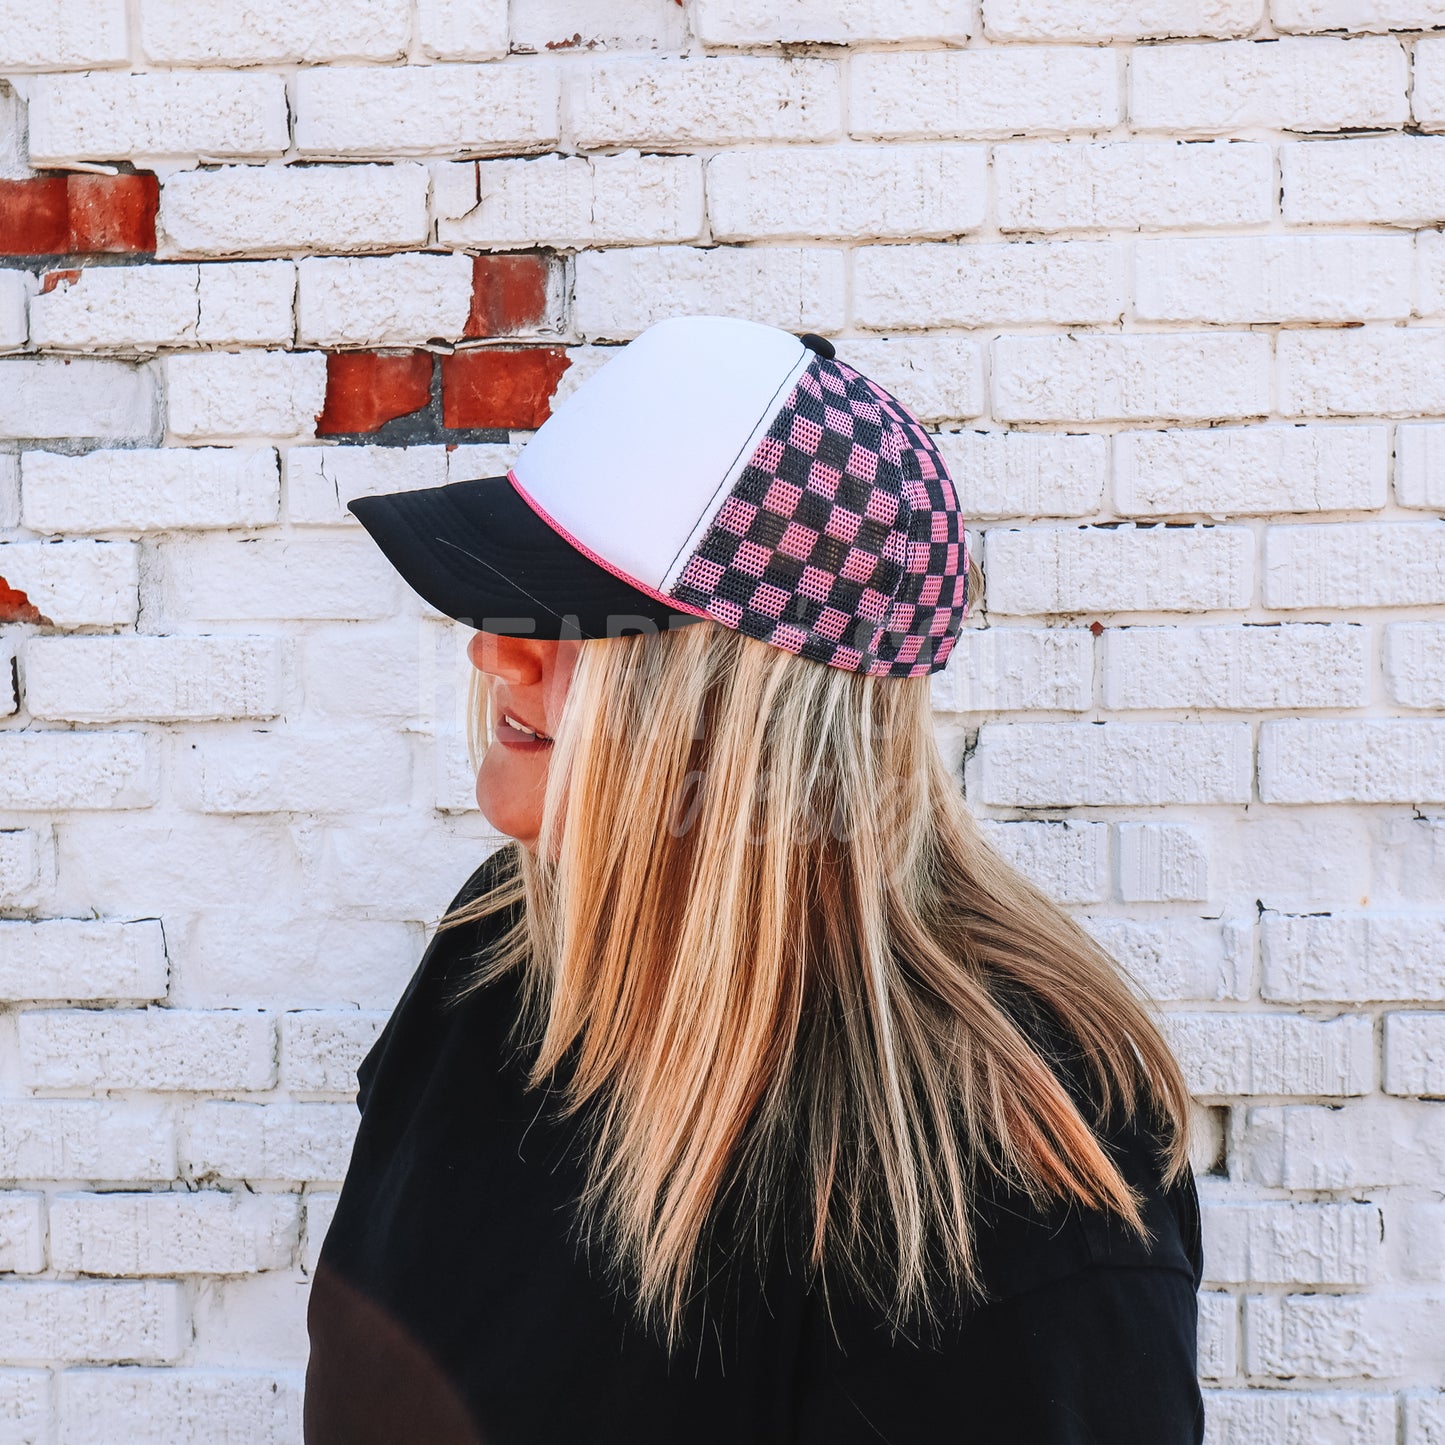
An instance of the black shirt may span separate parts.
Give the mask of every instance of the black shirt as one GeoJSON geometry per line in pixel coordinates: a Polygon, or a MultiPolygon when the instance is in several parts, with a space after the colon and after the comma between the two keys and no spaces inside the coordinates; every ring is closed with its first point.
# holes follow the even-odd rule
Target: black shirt
{"type": "MultiPolygon", "coordinates": [[[[358,1071],[361,1123],[334,1219],[321,1249],[308,1314],[311,1348],[304,1403],[307,1445],[610,1445],[936,1445],[1200,1445],[1204,1411],[1196,1377],[1197,1290],[1203,1274],[1198,1202],[1192,1171],[1167,1191],[1161,1189],[1153,1136],[1133,1120],[1103,1137],[1127,1179],[1147,1193],[1148,1245],[1110,1215],[1061,1206],[1044,1214],[997,1186],[980,1195],[975,1233],[988,1296],[930,1344],[894,1337],[867,1309],[809,1287],[779,1252],[723,1277],[686,1347],[671,1358],[575,1246],[573,1205],[584,1174],[573,1131],[552,1121],[544,1092],[524,1089],[522,1063],[504,1043],[518,1003],[514,978],[501,978],[453,1007],[443,1002],[498,918],[435,933],[389,1022],[358,1071]]],[[[477,869],[452,904],[476,895],[507,862],[512,844],[477,869]]]]}

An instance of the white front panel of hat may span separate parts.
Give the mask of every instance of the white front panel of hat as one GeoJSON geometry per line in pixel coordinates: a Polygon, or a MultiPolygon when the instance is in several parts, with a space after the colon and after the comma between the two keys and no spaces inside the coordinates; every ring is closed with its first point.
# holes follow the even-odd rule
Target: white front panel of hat
{"type": "Polygon", "coordinates": [[[512,469],[519,484],[571,537],[634,580],[660,590],[686,544],[700,539],[699,522],[716,511],[812,354],[796,337],[780,329],[745,320],[716,317],[676,317],[649,327],[567,397],[524,447],[512,469]]]}

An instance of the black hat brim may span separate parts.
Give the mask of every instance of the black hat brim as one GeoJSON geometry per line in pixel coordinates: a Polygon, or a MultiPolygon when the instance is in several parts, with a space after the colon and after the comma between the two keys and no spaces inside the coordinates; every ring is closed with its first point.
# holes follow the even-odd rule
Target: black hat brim
{"type": "Polygon", "coordinates": [[[701,619],[658,599],[588,557],[539,516],[504,475],[448,483],[440,486],[358,497],[347,504],[393,566],[420,597],[443,614],[482,631],[555,639],[566,637],[598,638],[677,627],[701,619]]]}

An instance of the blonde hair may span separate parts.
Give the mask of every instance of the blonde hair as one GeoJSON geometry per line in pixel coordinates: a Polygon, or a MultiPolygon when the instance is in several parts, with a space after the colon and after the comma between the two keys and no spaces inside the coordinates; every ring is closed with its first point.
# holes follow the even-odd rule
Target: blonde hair
{"type": "MultiPolygon", "coordinates": [[[[1123,1178],[1019,1013],[1041,1003],[1057,1018],[1097,1090],[1103,1118],[1119,1103],[1165,1124],[1164,1182],[1173,1183],[1188,1165],[1189,1095],[1182,1073],[1147,1006],[1085,928],[990,848],[934,743],[928,679],[868,678],[809,661],[708,622],[671,632],[582,643],[553,747],[539,840],[493,890],[449,913],[444,928],[521,904],[514,923],[480,959],[469,988],[519,968],[532,1085],[546,1083],[566,1059],[559,1111],[594,1116],[582,1212],[630,1283],[639,1314],[676,1345],[711,1225],[725,1195],[742,1201],[759,1228],[798,1189],[808,1265],[841,1271],[900,1328],[913,1312],[936,1319],[945,1295],[980,1289],[969,1207],[983,1168],[1044,1204],[1057,1199],[1116,1211],[1146,1240],[1139,1195],[1123,1178]]],[[[474,757],[490,723],[475,705],[474,757]]]]}

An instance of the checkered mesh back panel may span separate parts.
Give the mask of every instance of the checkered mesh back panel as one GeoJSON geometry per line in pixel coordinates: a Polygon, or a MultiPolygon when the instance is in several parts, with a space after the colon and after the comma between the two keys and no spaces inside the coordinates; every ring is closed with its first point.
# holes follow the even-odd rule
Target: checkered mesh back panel
{"type": "Polygon", "coordinates": [[[966,613],[968,549],[956,495],[942,458],[916,418],[889,393],[841,361],[813,358],[670,590],[680,600],[703,609],[721,623],[800,655],[850,671],[883,676],[921,676],[943,667],[966,613]]]}

